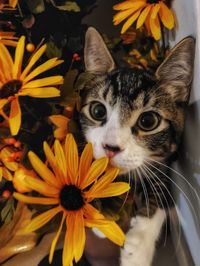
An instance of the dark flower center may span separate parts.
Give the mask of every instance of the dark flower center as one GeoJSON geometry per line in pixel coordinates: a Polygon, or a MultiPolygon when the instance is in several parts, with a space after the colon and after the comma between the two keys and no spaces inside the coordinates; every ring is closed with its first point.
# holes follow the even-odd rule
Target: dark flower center
{"type": "Polygon", "coordinates": [[[74,185],[67,185],[63,187],[60,194],[60,200],[61,204],[65,209],[70,211],[73,210],[77,210],[83,207],[84,203],[84,199],[82,195],[81,190],[74,185]]]}
{"type": "Polygon", "coordinates": [[[151,4],[158,3],[161,1],[159,0],[147,0],[147,3],[151,4]]]}
{"type": "Polygon", "coordinates": [[[4,84],[0,90],[0,98],[7,98],[11,96],[14,96],[20,89],[22,85],[22,82],[19,80],[13,80],[11,81],[10,81],[5,84],[4,84]]]}

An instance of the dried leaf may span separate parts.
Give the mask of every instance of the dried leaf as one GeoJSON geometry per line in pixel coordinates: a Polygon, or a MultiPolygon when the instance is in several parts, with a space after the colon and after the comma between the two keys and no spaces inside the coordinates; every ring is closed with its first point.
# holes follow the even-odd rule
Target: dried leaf
{"type": "Polygon", "coordinates": [[[0,263],[1,263],[9,258],[14,255],[18,253],[24,252],[32,249],[36,244],[38,237],[37,233],[24,234],[23,230],[28,223],[30,222],[32,214],[30,210],[22,203],[18,203],[15,213],[12,220],[8,224],[4,224],[0,229],[0,263]]]}

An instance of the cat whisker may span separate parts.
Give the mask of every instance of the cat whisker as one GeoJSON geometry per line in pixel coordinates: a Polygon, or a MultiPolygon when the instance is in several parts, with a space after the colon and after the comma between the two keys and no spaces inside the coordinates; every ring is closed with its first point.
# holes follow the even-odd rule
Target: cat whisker
{"type": "MultiPolygon", "coordinates": [[[[144,165],[144,166],[149,173],[152,174],[151,176],[158,186],[164,198],[167,205],[169,215],[170,225],[170,229],[172,229],[171,215],[171,211],[169,206],[168,201],[163,190],[159,184],[160,183],[164,188],[170,197],[174,205],[174,206],[176,213],[176,217],[178,221],[178,239],[176,249],[177,249],[180,244],[181,231],[181,227],[180,223],[179,214],[175,201],[172,195],[169,190],[159,177],[146,165],[144,165]],[[158,181],[158,182],[154,179],[156,178],[158,181]]],[[[165,241],[167,236],[165,233],[165,241]]],[[[167,221],[166,219],[166,223],[167,225],[167,221]]],[[[163,204],[162,207],[164,208],[163,204]]],[[[167,234],[167,231],[166,232],[167,234]]]]}
{"type": "Polygon", "coordinates": [[[182,191],[182,193],[189,205],[191,209],[195,219],[195,220],[198,225],[198,219],[194,208],[186,193],[181,188],[176,182],[165,173],[157,167],[151,163],[146,161],[147,164],[151,166],[151,167],[155,169],[169,180],[181,193],[182,191]]]}
{"type": "Polygon", "coordinates": [[[149,199],[147,189],[145,184],[142,178],[140,171],[140,167],[135,169],[137,170],[136,171],[140,180],[144,193],[146,203],[147,213],[148,218],[150,218],[149,205],[149,199]]]}

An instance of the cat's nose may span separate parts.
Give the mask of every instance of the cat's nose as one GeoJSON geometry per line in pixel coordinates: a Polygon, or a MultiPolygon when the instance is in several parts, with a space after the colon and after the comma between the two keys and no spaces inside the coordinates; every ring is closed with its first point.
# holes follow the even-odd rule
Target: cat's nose
{"type": "Polygon", "coordinates": [[[105,151],[107,157],[110,158],[114,157],[115,155],[122,151],[122,149],[118,146],[116,146],[108,144],[104,144],[103,147],[105,151]]]}

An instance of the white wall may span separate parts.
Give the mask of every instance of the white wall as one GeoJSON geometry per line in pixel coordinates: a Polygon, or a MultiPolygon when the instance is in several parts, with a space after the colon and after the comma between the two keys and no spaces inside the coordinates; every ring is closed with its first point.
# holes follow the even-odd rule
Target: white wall
{"type": "MultiPolygon", "coordinates": [[[[183,142],[181,155],[179,161],[175,166],[176,169],[184,175],[194,188],[200,197],[200,0],[174,0],[173,5],[177,18],[178,26],[173,35],[175,35],[170,37],[172,46],[186,36],[191,35],[196,38],[196,45],[195,66],[193,86],[191,93],[190,105],[188,109],[185,128],[185,132],[183,142]]],[[[180,176],[174,175],[173,178],[184,192],[180,192],[179,189],[174,189],[174,192],[181,216],[181,222],[186,239],[195,264],[196,266],[200,266],[200,203],[194,191],[189,186],[180,176]],[[188,199],[185,199],[187,195],[188,199]]]]}

